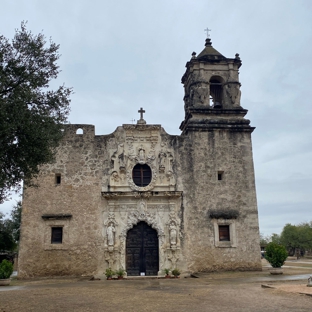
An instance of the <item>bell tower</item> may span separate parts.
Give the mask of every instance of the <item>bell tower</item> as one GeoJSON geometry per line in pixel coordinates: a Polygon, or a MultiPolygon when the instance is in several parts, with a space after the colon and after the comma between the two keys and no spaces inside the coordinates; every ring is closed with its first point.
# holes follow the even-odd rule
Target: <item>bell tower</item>
{"type": "Polygon", "coordinates": [[[190,131],[220,129],[227,129],[248,131],[252,132],[254,128],[249,126],[249,120],[243,119],[248,110],[242,109],[240,101],[241,95],[239,77],[239,68],[243,65],[238,53],[234,58],[227,58],[212,47],[211,39],[207,38],[205,44],[205,48],[197,57],[194,51],[191,59],[186,65],[186,71],[182,78],[182,83],[184,87],[185,118],[180,127],[182,134],[186,134],[190,131]]]}
{"type": "Polygon", "coordinates": [[[240,99],[241,95],[239,77],[239,70],[242,64],[238,54],[233,58],[227,58],[211,46],[211,39],[207,37],[204,50],[197,56],[194,51],[191,60],[186,63],[186,71],[183,76],[185,117],[180,126],[182,133],[175,162],[181,173],[177,182],[178,187],[183,190],[184,224],[184,232],[188,233],[185,240],[185,253],[191,271],[212,271],[219,267],[225,270],[261,270],[261,264],[259,254],[259,230],[252,148],[251,134],[255,128],[250,126],[250,121],[244,118],[248,111],[242,107],[240,99]]]}

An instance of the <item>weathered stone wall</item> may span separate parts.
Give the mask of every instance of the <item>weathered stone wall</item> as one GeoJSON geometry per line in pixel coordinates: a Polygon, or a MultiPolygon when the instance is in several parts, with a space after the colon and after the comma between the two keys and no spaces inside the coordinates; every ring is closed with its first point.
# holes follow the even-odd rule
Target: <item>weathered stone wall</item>
{"type": "Polygon", "coordinates": [[[86,125],[70,125],[65,127],[65,136],[57,154],[55,163],[43,166],[37,181],[38,187],[24,189],[19,275],[21,277],[51,275],[72,275],[93,274],[100,275],[110,266],[114,269],[125,268],[125,239],[127,231],[140,221],[144,221],[156,230],[159,237],[160,256],[159,274],[166,267],[173,267],[178,259],[180,267],[186,270],[186,265],[180,255],[181,233],[181,192],[175,192],[175,174],[173,170],[174,151],[168,143],[171,137],[157,125],[129,126],[118,127],[113,134],[106,136],[94,136],[94,126],[86,125]],[[151,184],[145,188],[139,188],[133,184],[131,175],[133,166],[139,162],[148,163],[154,172],[151,184]],[[63,228],[63,244],[51,244],[51,226],[63,228]],[[107,244],[107,228],[111,222],[115,228],[115,239],[113,247],[107,244]],[[178,235],[175,245],[171,247],[169,229],[171,221],[176,226],[178,235]],[[56,185],[56,175],[61,175],[61,183],[56,185]],[[75,134],[78,128],[83,129],[83,134],[75,134]],[[71,215],[71,218],[62,218],[62,215],[71,215]],[[43,219],[47,214],[51,217],[43,219]]]}
{"type": "Polygon", "coordinates": [[[100,234],[101,230],[100,212],[101,194],[102,156],[94,146],[94,127],[83,125],[84,135],[75,135],[76,128],[83,128],[79,125],[67,126],[65,140],[59,149],[55,164],[47,165],[41,168],[41,173],[37,180],[38,188],[28,188],[24,190],[22,224],[22,230],[20,248],[19,277],[51,275],[74,275],[89,274],[96,271],[103,244],[103,238],[100,234]],[[63,244],[51,244],[51,226],[63,226],[63,244]],[[53,214],[57,215],[68,214],[73,216],[69,219],[54,219],[45,220],[41,217],[46,214],[53,214]],[[61,174],[61,184],[57,185],[55,179],[55,174],[61,174]]]}
{"type": "Polygon", "coordinates": [[[131,130],[132,139],[128,143],[125,128],[119,127],[113,134],[106,136],[94,136],[94,126],[80,125],[71,125],[66,128],[64,140],[58,151],[55,163],[43,167],[37,181],[39,187],[25,189],[23,203],[22,229],[19,268],[19,277],[55,275],[101,275],[109,266],[117,269],[121,267],[126,268],[125,259],[125,240],[127,231],[140,221],[144,221],[156,230],[159,236],[160,274],[164,268],[178,267],[185,272],[243,269],[247,270],[260,269],[259,235],[250,132],[233,132],[226,130],[218,130],[202,132],[192,131],[182,136],[169,136],[161,128],[153,126],[153,131],[149,125],[135,133],[135,128],[131,130]],[[141,146],[145,149],[155,176],[153,188],[144,191],[128,182],[127,171],[131,173],[132,167],[139,159],[141,146]],[[231,242],[218,242],[218,224],[229,224],[231,229],[231,242]],[[63,226],[63,244],[51,244],[51,226],[63,226]],[[214,211],[235,211],[233,219],[213,218],[209,215],[214,211]],[[172,221],[177,227],[178,236],[174,247],[170,241],[169,225],[172,221]],[[108,244],[106,231],[111,222],[115,228],[113,247],[108,244]],[[54,218],[42,219],[43,215],[71,215],[70,218],[54,218]],[[129,161],[120,165],[120,155],[124,155],[129,161]],[[61,174],[61,184],[56,184],[55,174],[61,174]],[[82,128],[85,134],[76,134],[76,128],[82,128]],[[218,180],[218,172],[223,172],[222,180],[218,180]],[[160,158],[166,153],[166,162],[160,158]],[[131,154],[131,148],[137,149],[131,154]],[[131,160],[132,155],[138,160],[131,160]]]}
{"type": "Polygon", "coordinates": [[[184,230],[186,243],[184,247],[189,271],[206,271],[243,269],[248,270],[261,269],[259,247],[259,234],[252,154],[250,132],[233,132],[226,130],[215,130],[207,132],[189,132],[185,138],[183,144],[177,144],[178,153],[176,159],[177,169],[177,189],[183,189],[184,221],[184,230]],[[231,224],[231,242],[218,242],[216,238],[218,224],[231,224]],[[223,218],[213,219],[209,216],[211,211],[230,211],[238,211],[238,217],[225,220],[223,218]],[[218,180],[218,172],[223,172],[222,180],[218,180]]]}

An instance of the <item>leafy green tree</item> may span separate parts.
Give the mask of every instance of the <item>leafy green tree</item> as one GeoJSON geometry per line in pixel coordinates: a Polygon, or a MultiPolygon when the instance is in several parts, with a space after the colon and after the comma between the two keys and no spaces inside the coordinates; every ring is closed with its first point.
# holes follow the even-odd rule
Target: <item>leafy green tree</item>
{"type": "Polygon", "coordinates": [[[60,56],[58,52],[59,46],[50,40],[48,44],[43,34],[34,35],[26,29],[26,23],[22,22],[21,29],[17,29],[11,42],[0,34],[0,154],[0,204],[8,197],[12,189],[19,190],[22,180],[26,185],[30,185],[30,180],[40,172],[38,166],[53,161],[55,150],[62,136],[62,124],[66,123],[69,110],[71,88],[67,88],[63,85],[52,91],[49,85],[52,79],[56,79],[59,73],[59,68],[56,63],[60,56]]]}
{"type": "Polygon", "coordinates": [[[291,255],[294,255],[295,254],[295,250],[296,248],[300,248],[300,244],[298,240],[299,236],[298,235],[297,227],[288,223],[288,224],[285,225],[281,234],[281,242],[289,251],[291,255]]]}
{"type": "Polygon", "coordinates": [[[10,221],[9,219],[5,219],[4,217],[5,217],[3,213],[0,212],[0,252],[4,252],[13,251],[16,247],[16,243],[14,240],[12,233],[10,221]]]}
{"type": "Polygon", "coordinates": [[[19,200],[13,208],[10,215],[10,225],[9,225],[13,238],[14,239],[16,243],[18,243],[20,239],[20,232],[21,220],[22,204],[19,200]]]}
{"type": "Polygon", "coordinates": [[[13,208],[10,215],[10,218],[5,218],[4,214],[0,212],[0,251],[4,252],[8,252],[15,251],[18,245],[20,237],[20,233],[21,217],[22,205],[20,200],[13,208]]]}
{"type": "Polygon", "coordinates": [[[296,225],[286,224],[283,229],[282,233],[281,234],[281,242],[287,249],[291,251],[292,254],[295,254],[296,251],[303,251],[307,249],[312,249],[312,228],[311,223],[302,223],[298,225],[296,225]]]}
{"type": "Polygon", "coordinates": [[[271,239],[270,240],[275,243],[277,244],[281,244],[281,239],[280,235],[279,235],[275,233],[274,232],[271,236],[271,239]]]}
{"type": "Polygon", "coordinates": [[[261,247],[265,247],[269,242],[269,237],[265,236],[261,233],[260,234],[260,245],[261,247]]]}

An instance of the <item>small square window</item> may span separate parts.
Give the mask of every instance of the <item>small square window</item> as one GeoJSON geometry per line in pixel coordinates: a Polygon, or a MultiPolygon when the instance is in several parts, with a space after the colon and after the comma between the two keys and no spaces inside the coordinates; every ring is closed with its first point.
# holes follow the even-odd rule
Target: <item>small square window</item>
{"type": "Polygon", "coordinates": [[[60,185],[61,183],[61,174],[56,174],[55,177],[55,183],[56,185],[60,185]]]}
{"type": "Polygon", "coordinates": [[[228,225],[219,225],[219,241],[230,241],[230,226],[228,225]]]}
{"type": "Polygon", "coordinates": [[[223,180],[223,176],[224,172],[222,171],[218,171],[218,180],[223,180]]]}
{"type": "Polygon", "coordinates": [[[214,231],[215,245],[216,247],[225,248],[233,248],[237,247],[236,230],[236,220],[232,219],[231,220],[219,219],[215,219],[213,220],[214,226],[214,231]]]}
{"type": "Polygon", "coordinates": [[[63,227],[52,227],[51,230],[51,244],[62,244],[63,232],[63,227]]]}

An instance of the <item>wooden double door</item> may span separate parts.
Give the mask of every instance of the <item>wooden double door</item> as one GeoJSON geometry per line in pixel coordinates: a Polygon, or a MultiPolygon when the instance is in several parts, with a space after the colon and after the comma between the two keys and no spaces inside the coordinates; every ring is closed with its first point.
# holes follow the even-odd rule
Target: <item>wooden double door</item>
{"type": "Polygon", "coordinates": [[[158,238],[157,231],[152,228],[144,222],[140,222],[127,232],[126,246],[126,267],[127,275],[132,276],[146,275],[147,276],[153,275],[157,275],[159,270],[159,255],[158,238]]]}

